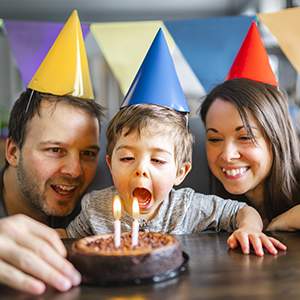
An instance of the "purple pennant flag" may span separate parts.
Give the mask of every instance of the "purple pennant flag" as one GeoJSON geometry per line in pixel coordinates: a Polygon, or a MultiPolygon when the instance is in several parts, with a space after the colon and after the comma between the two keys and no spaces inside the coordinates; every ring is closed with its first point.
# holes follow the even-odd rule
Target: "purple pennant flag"
{"type": "MultiPolygon", "coordinates": [[[[61,23],[32,22],[26,21],[16,21],[4,20],[4,23],[8,38],[12,51],[19,69],[22,80],[26,88],[51,48],[57,37],[65,24],[61,23]]],[[[89,25],[81,25],[84,40],[89,31],[89,25]]]]}

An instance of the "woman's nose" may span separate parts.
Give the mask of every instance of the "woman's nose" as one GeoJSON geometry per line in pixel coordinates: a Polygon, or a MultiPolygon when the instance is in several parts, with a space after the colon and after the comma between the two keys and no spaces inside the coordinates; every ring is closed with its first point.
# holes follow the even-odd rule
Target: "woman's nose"
{"type": "Polygon", "coordinates": [[[224,161],[229,162],[235,159],[240,158],[241,155],[240,154],[237,147],[234,143],[224,143],[224,145],[222,151],[221,156],[224,161]]]}

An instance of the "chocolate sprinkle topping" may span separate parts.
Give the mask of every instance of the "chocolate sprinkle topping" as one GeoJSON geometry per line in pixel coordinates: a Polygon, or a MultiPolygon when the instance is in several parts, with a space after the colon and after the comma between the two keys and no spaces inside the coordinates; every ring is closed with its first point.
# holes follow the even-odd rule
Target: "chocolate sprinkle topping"
{"type": "Polygon", "coordinates": [[[153,233],[150,232],[146,233],[140,233],[138,243],[136,246],[132,246],[131,241],[131,233],[121,234],[120,246],[116,249],[114,245],[114,236],[107,238],[100,238],[86,245],[91,248],[94,252],[103,251],[110,252],[125,253],[128,251],[136,250],[153,249],[167,245],[168,242],[167,237],[163,235],[158,237],[153,235],[153,233]]]}

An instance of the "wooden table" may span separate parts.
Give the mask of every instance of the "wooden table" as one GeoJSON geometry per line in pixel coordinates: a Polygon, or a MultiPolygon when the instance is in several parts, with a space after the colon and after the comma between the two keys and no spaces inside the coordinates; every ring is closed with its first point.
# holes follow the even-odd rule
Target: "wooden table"
{"type": "MultiPolygon", "coordinates": [[[[194,235],[179,236],[184,250],[190,257],[188,269],[178,277],[161,283],[112,287],[106,287],[83,285],[72,289],[65,293],[58,292],[49,287],[43,296],[33,296],[15,291],[9,288],[0,285],[0,299],[76,300],[80,299],[89,300],[101,299],[122,300],[136,300],[153,299],[157,300],[176,299],[264,299],[282,299],[300,299],[300,232],[289,233],[285,232],[268,233],[285,243],[289,249],[285,252],[281,251],[275,256],[266,253],[264,257],[259,257],[254,254],[244,255],[240,249],[230,250],[226,242],[229,233],[205,233],[194,235]]],[[[66,240],[65,243],[68,248],[73,240],[66,240]]]]}

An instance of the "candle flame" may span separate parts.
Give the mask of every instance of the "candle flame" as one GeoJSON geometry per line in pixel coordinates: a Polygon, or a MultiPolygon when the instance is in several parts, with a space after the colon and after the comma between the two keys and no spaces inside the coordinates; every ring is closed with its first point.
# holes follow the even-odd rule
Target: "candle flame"
{"type": "Polygon", "coordinates": [[[135,197],[133,198],[132,207],[132,216],[135,218],[139,218],[140,214],[138,199],[135,197]]]}
{"type": "Polygon", "coordinates": [[[120,197],[116,195],[113,200],[113,214],[115,219],[120,219],[121,217],[121,201],[120,197]]]}

